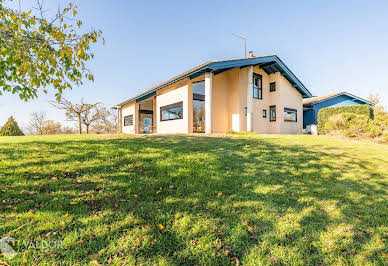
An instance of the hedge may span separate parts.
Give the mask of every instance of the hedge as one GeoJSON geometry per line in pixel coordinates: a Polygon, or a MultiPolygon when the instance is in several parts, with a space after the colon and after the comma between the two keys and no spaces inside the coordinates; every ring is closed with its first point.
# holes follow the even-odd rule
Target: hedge
{"type": "Polygon", "coordinates": [[[329,107],[320,109],[318,112],[318,134],[325,134],[325,125],[328,121],[331,116],[346,113],[360,114],[373,119],[373,109],[368,105],[352,105],[354,106],[333,107],[329,107]]]}

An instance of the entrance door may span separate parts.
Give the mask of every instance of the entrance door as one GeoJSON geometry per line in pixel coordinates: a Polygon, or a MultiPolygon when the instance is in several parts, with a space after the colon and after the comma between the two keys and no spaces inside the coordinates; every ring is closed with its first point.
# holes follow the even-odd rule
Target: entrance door
{"type": "Polygon", "coordinates": [[[144,117],[143,120],[143,132],[146,134],[152,133],[152,116],[151,118],[147,117],[144,117]]]}

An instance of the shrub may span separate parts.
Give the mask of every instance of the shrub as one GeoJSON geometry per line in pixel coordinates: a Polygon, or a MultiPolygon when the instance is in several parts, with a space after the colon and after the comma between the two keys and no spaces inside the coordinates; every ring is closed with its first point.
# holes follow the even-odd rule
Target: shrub
{"type": "Polygon", "coordinates": [[[355,105],[353,106],[334,107],[322,108],[318,113],[318,134],[325,134],[326,132],[325,130],[326,124],[329,120],[329,118],[335,115],[338,115],[346,113],[363,115],[369,118],[373,118],[373,109],[368,105],[355,105]]]}
{"type": "Polygon", "coordinates": [[[19,127],[17,123],[12,116],[11,116],[1,129],[0,132],[0,136],[24,136],[24,134],[20,128],[19,127]]]}
{"type": "Polygon", "coordinates": [[[363,138],[372,138],[378,141],[383,142],[388,142],[388,113],[375,114],[375,119],[371,119],[370,117],[363,115],[351,113],[343,113],[329,117],[327,121],[324,126],[324,130],[326,134],[337,135],[343,135],[348,137],[363,138]]]}

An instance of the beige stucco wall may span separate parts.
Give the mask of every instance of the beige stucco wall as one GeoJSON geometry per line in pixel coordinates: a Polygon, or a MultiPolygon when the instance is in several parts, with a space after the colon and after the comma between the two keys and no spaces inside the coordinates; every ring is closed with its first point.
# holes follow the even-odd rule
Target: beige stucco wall
{"type": "Polygon", "coordinates": [[[289,134],[301,134],[303,127],[303,98],[299,91],[290,84],[286,78],[282,76],[278,73],[279,78],[278,79],[280,91],[280,104],[282,117],[281,124],[280,133],[289,134]],[[297,110],[297,122],[284,122],[283,112],[285,108],[291,108],[297,110]]]}
{"type": "Polygon", "coordinates": [[[189,86],[187,84],[178,88],[166,89],[164,94],[162,90],[156,97],[156,107],[157,133],[189,133],[188,124],[189,126],[189,111],[188,113],[189,106],[188,101],[189,97],[188,94],[189,90],[189,86]],[[167,121],[160,121],[160,107],[175,103],[183,101],[183,119],[179,119],[167,121]]]}
{"type": "Polygon", "coordinates": [[[135,124],[136,120],[135,111],[135,103],[131,103],[122,107],[122,121],[121,125],[122,127],[121,132],[127,134],[135,134],[135,124]],[[124,126],[124,117],[129,115],[133,115],[134,117],[134,122],[133,126],[124,126]]]}
{"type": "MultiPolygon", "coordinates": [[[[253,99],[253,131],[259,133],[285,133],[294,134],[302,132],[303,110],[303,105],[302,96],[279,72],[268,75],[260,68],[255,66],[252,72],[262,75],[263,87],[263,99],[253,99]],[[298,122],[284,122],[283,112],[285,107],[298,110],[298,122]],[[272,122],[269,121],[269,106],[276,105],[276,121],[272,122]],[[276,81],[276,91],[272,92],[269,91],[269,84],[276,81]],[[263,118],[262,113],[263,109],[267,111],[267,117],[263,118]]],[[[238,68],[213,76],[213,132],[217,133],[232,130],[243,132],[247,130],[247,118],[245,110],[247,103],[248,67],[238,68]],[[233,120],[237,121],[238,127],[233,128],[233,120]]]]}

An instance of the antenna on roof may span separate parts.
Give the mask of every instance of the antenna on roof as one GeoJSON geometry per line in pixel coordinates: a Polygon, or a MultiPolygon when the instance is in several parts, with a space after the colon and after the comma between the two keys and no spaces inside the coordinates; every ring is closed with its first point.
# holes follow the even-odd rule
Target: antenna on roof
{"type": "Polygon", "coordinates": [[[245,54],[244,56],[246,59],[247,55],[247,38],[243,36],[235,34],[232,34],[233,36],[241,39],[244,40],[244,48],[245,54]]]}

